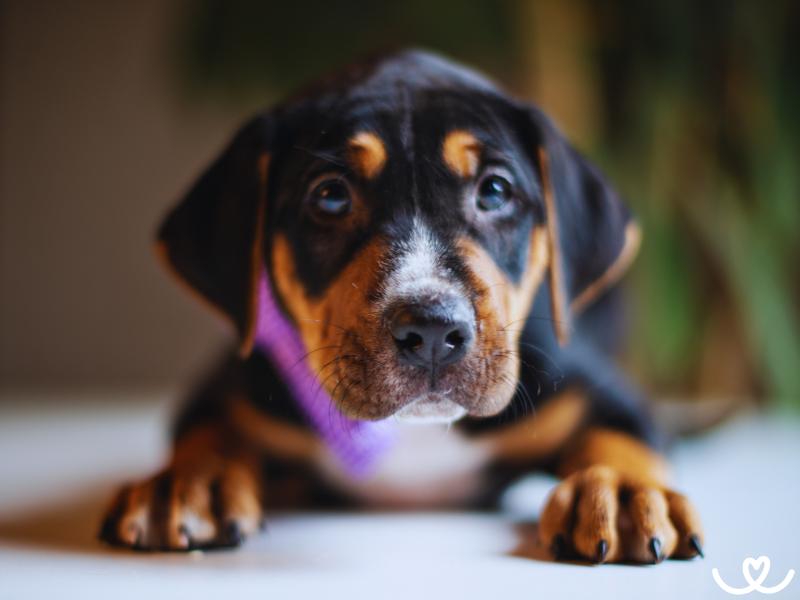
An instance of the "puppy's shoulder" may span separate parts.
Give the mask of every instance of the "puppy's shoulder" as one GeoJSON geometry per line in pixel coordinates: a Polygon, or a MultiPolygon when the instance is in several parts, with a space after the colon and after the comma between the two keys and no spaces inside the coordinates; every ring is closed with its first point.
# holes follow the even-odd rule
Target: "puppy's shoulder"
{"type": "Polygon", "coordinates": [[[234,350],[226,351],[213,367],[194,387],[187,397],[178,413],[172,428],[173,437],[177,438],[196,426],[208,423],[222,423],[226,418],[234,402],[244,402],[258,412],[295,426],[306,427],[305,420],[291,397],[290,393],[280,376],[264,355],[257,348],[246,358],[241,358],[234,350]]]}

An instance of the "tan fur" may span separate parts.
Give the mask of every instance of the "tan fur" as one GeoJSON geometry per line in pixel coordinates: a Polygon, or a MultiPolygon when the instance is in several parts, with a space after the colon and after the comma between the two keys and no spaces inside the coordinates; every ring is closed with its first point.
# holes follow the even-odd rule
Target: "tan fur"
{"type": "MultiPolygon", "coordinates": [[[[321,297],[310,298],[298,280],[291,250],[285,237],[278,235],[274,241],[272,252],[272,272],[279,294],[296,324],[309,354],[307,360],[312,370],[346,415],[359,418],[381,418],[392,414],[411,398],[399,394],[391,379],[395,373],[402,374],[405,367],[397,364],[393,346],[387,342],[388,332],[369,300],[369,293],[377,289],[379,268],[386,250],[380,239],[372,241],[356,255],[321,297]]],[[[545,228],[534,228],[531,234],[528,262],[523,278],[518,284],[511,283],[481,247],[466,238],[459,242],[459,248],[473,276],[471,287],[477,291],[476,315],[479,326],[476,336],[476,350],[466,360],[473,360],[476,382],[468,384],[463,379],[457,385],[465,385],[462,400],[475,395],[465,406],[475,416],[494,414],[503,408],[511,398],[515,389],[519,365],[517,347],[521,328],[548,263],[545,228]],[[475,386],[484,386],[479,395],[474,394],[475,386]]]]}
{"type": "Polygon", "coordinates": [[[481,145],[474,136],[470,132],[462,130],[455,130],[448,133],[443,140],[442,149],[442,156],[445,163],[454,173],[463,179],[474,177],[477,173],[479,162],[481,145]]]}
{"type": "MultiPolygon", "coordinates": [[[[385,250],[380,240],[374,240],[361,250],[327,289],[324,295],[318,298],[309,297],[298,280],[291,250],[285,237],[279,235],[275,240],[272,252],[272,272],[280,295],[294,320],[308,351],[307,361],[325,389],[335,397],[334,390],[346,377],[354,377],[360,366],[350,358],[357,350],[345,350],[345,344],[356,344],[365,358],[380,352],[386,341],[378,336],[380,330],[378,319],[368,302],[368,295],[377,285],[377,268],[385,250]]],[[[362,418],[379,418],[370,411],[379,408],[382,399],[375,398],[373,404],[361,404],[358,408],[363,413],[350,415],[362,418]]],[[[348,412],[348,406],[339,406],[343,411],[348,412]]]]}
{"type": "Polygon", "coordinates": [[[547,236],[544,228],[536,227],[532,230],[528,252],[528,261],[521,281],[516,284],[509,280],[492,258],[482,247],[469,238],[459,239],[458,246],[472,277],[471,287],[477,292],[476,309],[476,319],[479,325],[476,335],[476,343],[485,357],[503,364],[504,374],[493,394],[493,402],[486,405],[487,414],[500,409],[510,400],[516,385],[519,367],[519,360],[516,353],[522,328],[531,306],[536,291],[543,278],[548,261],[547,236]]]}
{"type": "Polygon", "coordinates": [[[669,507],[669,517],[679,534],[679,539],[674,555],[683,558],[690,558],[697,554],[696,549],[689,544],[689,534],[695,535],[702,548],[704,541],[704,536],[702,524],[698,512],[687,498],[683,495],[673,491],[667,491],[666,496],[669,507]]]}
{"type": "Polygon", "coordinates": [[[319,437],[307,429],[298,427],[278,420],[257,409],[245,397],[236,397],[231,399],[229,409],[229,419],[238,432],[250,442],[260,448],[266,454],[288,460],[301,462],[310,464],[319,457],[323,449],[323,444],[319,437]]]}
{"type": "Polygon", "coordinates": [[[225,544],[230,542],[224,537],[233,523],[242,536],[253,533],[258,529],[262,516],[260,468],[255,453],[249,452],[221,424],[195,428],[177,441],[169,466],[162,473],[123,489],[114,501],[108,513],[117,517],[114,526],[114,537],[125,545],[167,549],[186,550],[192,545],[225,544]],[[162,490],[166,485],[166,496],[162,490]]]}
{"type": "Polygon", "coordinates": [[[542,409],[528,417],[508,426],[478,438],[477,443],[485,446],[493,461],[500,463],[533,463],[554,455],[580,427],[586,414],[588,404],[585,394],[577,390],[570,389],[547,402],[542,409]]]}
{"type": "Polygon", "coordinates": [[[358,133],[348,141],[348,159],[353,169],[363,177],[367,179],[373,179],[379,175],[385,165],[387,158],[387,154],[385,146],[383,142],[375,133],[364,131],[358,133]]]}
{"type": "Polygon", "coordinates": [[[612,562],[625,560],[646,563],[656,562],[667,557],[692,557],[697,553],[688,540],[694,535],[702,543],[702,529],[696,512],[684,497],[666,487],[667,469],[664,459],[628,434],[593,427],[567,449],[558,470],[565,479],[554,489],[543,510],[539,525],[539,539],[547,548],[551,547],[556,537],[560,536],[571,549],[581,556],[593,561],[612,562]],[[652,545],[654,539],[658,541],[659,556],[654,555],[652,545]],[[603,557],[599,552],[600,542],[606,543],[606,553],[603,557]]]}
{"type": "Polygon", "coordinates": [[[664,485],[668,481],[669,473],[666,461],[658,454],[630,435],[617,431],[598,428],[591,428],[567,452],[559,468],[559,473],[562,477],[595,464],[602,464],[615,468],[620,474],[629,478],[657,485],[664,485]]]}

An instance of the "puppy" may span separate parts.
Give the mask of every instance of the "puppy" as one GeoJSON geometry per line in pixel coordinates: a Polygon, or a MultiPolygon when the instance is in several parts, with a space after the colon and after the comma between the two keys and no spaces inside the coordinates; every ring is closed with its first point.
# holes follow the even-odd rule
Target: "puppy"
{"type": "Polygon", "coordinates": [[[355,65],[248,121],[167,218],[158,234],[158,253],[181,282],[234,326],[240,344],[192,395],[176,425],[174,449],[167,467],[152,478],[123,488],[111,505],[99,535],[108,543],[146,550],[179,550],[237,545],[258,530],[269,508],[376,505],[396,507],[489,506],[511,481],[537,468],[563,477],[541,511],[538,540],[558,558],[649,563],[701,555],[703,535],[697,514],[687,499],[667,486],[667,466],[657,451],[660,439],[638,396],[607,359],[617,342],[620,318],[615,285],[636,255],[640,231],[617,194],[537,108],[509,97],[483,76],[431,54],[408,50],[355,65]]]}

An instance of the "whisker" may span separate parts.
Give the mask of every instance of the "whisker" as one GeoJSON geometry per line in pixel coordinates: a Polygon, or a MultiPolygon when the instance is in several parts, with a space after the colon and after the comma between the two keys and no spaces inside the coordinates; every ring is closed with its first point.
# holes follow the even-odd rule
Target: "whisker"
{"type": "Polygon", "coordinates": [[[329,349],[337,348],[341,348],[341,345],[331,345],[319,347],[306,353],[302,356],[294,363],[289,367],[290,371],[297,367],[298,365],[306,359],[312,354],[319,351],[329,349]]]}
{"type": "Polygon", "coordinates": [[[330,377],[336,373],[334,369],[331,374],[325,377],[323,380],[319,381],[319,377],[321,376],[324,369],[330,366],[336,367],[340,362],[345,360],[350,359],[356,355],[338,355],[321,367],[317,375],[318,381],[318,386],[316,390],[315,389],[315,394],[318,395],[322,392],[324,385],[330,377]]]}
{"type": "MultiPolygon", "coordinates": [[[[519,342],[519,345],[524,346],[539,353],[551,363],[552,365],[558,372],[556,379],[560,380],[564,380],[564,374],[563,370],[559,365],[557,361],[548,353],[543,349],[531,343],[525,342],[519,342]]],[[[541,371],[544,372],[549,375],[546,371],[541,371]]]]}
{"type": "Polygon", "coordinates": [[[544,368],[528,362],[522,358],[524,355],[518,351],[509,349],[501,351],[499,352],[504,353],[509,356],[514,356],[519,360],[520,364],[538,373],[544,374],[548,377],[553,378],[552,374],[544,368]]]}
{"type": "Polygon", "coordinates": [[[527,316],[522,318],[511,321],[505,325],[500,328],[500,331],[505,331],[512,325],[516,323],[523,322],[523,323],[527,320],[527,316]]]}

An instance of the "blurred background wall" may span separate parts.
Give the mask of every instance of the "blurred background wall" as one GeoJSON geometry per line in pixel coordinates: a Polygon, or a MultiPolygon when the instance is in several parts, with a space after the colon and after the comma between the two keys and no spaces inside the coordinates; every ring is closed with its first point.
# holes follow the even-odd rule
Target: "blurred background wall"
{"type": "Polygon", "coordinates": [[[217,324],[166,279],[155,261],[149,245],[159,218],[237,124],[242,111],[228,107],[210,107],[180,98],[169,65],[169,43],[175,24],[177,3],[161,1],[3,1],[0,22],[2,28],[0,104],[0,376],[5,386],[28,387],[158,385],[186,376],[208,354],[219,335],[217,324]]]}
{"type": "Polygon", "coordinates": [[[659,395],[743,397],[800,407],[800,75],[800,6],[797,2],[580,0],[432,0],[261,2],[225,1],[5,1],[0,18],[0,374],[4,387],[162,386],[176,383],[207,361],[227,332],[160,273],[148,246],[159,218],[246,115],[303,82],[365,52],[412,44],[438,50],[484,69],[552,115],[575,144],[607,172],[640,217],[646,236],[640,260],[626,283],[631,290],[631,343],[625,360],[643,385],[659,395]]]}

